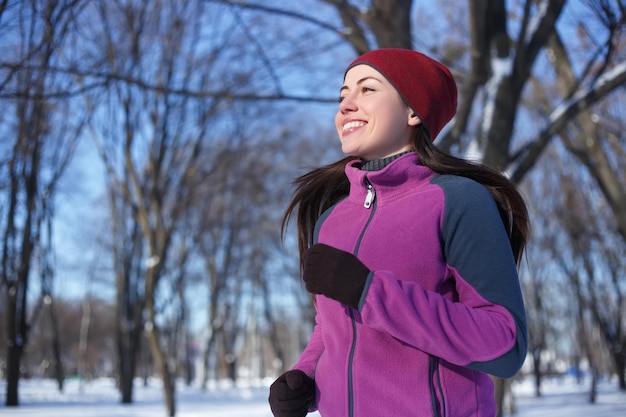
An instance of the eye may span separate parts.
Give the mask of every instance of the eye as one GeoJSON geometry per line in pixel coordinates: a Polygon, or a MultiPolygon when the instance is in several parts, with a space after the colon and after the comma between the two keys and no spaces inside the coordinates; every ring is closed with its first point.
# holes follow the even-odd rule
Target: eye
{"type": "Polygon", "coordinates": [[[337,103],[340,103],[344,100],[345,96],[339,96],[337,101],[339,102],[337,103]]]}
{"type": "Polygon", "coordinates": [[[361,86],[361,92],[364,93],[371,92],[375,91],[375,89],[371,87],[367,86],[363,86],[362,88],[361,86]]]}

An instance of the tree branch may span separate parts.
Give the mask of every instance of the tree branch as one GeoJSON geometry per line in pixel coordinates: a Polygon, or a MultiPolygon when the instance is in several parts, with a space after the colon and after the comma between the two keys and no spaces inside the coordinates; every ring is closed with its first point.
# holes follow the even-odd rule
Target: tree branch
{"type": "Polygon", "coordinates": [[[521,181],[533,165],[535,161],[556,133],[561,129],[578,114],[588,109],[594,104],[606,96],[615,89],[621,87],[626,81],[626,61],[624,61],[602,76],[587,90],[581,90],[565,103],[555,109],[550,116],[550,122],[537,139],[526,147],[520,154],[521,162],[519,163],[512,176],[513,181],[517,182],[521,181]]]}
{"type": "MultiPolygon", "coordinates": [[[[51,91],[44,93],[33,93],[29,91],[5,91],[0,93],[0,99],[54,99],[74,97],[107,85],[112,82],[120,82],[137,87],[142,90],[158,92],[158,93],[182,96],[193,98],[210,98],[236,100],[259,101],[268,100],[266,101],[287,100],[305,102],[330,103],[336,103],[337,97],[323,97],[301,96],[280,93],[276,94],[234,93],[228,89],[211,91],[195,90],[187,88],[176,88],[147,82],[130,76],[114,73],[90,71],[80,71],[72,68],[46,67],[45,69],[59,73],[72,75],[78,78],[91,78],[101,80],[87,83],[73,89],[65,88],[55,91],[51,91]]],[[[25,66],[21,65],[19,70],[44,70],[35,66],[25,66]]],[[[0,69],[12,67],[12,65],[0,64],[0,69]]]]}

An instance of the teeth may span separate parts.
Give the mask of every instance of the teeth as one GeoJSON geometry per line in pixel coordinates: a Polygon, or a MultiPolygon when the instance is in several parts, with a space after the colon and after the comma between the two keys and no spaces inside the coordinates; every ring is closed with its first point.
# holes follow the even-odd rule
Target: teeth
{"type": "Polygon", "coordinates": [[[353,121],[347,123],[343,126],[343,130],[345,131],[350,129],[360,127],[365,125],[365,122],[359,121],[353,121]]]}

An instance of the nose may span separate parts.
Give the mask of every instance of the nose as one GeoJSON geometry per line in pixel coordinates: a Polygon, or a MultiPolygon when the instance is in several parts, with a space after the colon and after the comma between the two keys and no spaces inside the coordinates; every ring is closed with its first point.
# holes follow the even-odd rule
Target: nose
{"type": "Polygon", "coordinates": [[[345,95],[342,98],[341,102],[339,104],[339,111],[342,113],[350,112],[351,111],[355,111],[357,108],[356,103],[352,94],[349,93],[345,95]]]}

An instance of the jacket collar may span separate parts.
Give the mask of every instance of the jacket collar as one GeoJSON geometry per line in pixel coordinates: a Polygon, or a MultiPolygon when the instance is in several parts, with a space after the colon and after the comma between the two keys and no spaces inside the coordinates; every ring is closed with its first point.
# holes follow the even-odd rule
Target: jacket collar
{"type": "Polygon", "coordinates": [[[356,160],[352,161],[346,165],[345,171],[350,183],[350,193],[349,198],[358,201],[364,201],[368,191],[368,185],[371,185],[376,193],[376,198],[379,202],[414,189],[422,185],[428,184],[428,180],[432,177],[433,171],[419,163],[417,156],[415,152],[411,152],[397,158],[381,170],[375,171],[364,171],[360,169],[361,160],[356,160]]]}

